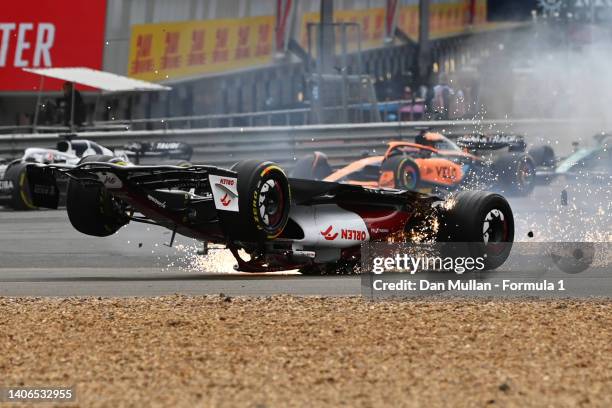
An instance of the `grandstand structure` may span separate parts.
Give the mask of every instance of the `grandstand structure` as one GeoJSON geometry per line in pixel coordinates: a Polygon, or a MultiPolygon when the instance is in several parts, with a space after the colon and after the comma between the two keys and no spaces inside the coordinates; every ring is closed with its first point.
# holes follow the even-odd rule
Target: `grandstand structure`
{"type": "MultiPolygon", "coordinates": [[[[24,77],[23,68],[69,67],[82,66],[170,86],[172,91],[157,93],[99,95],[86,88],[81,89],[88,107],[88,122],[134,119],[236,114],[253,112],[301,109],[308,106],[313,96],[308,75],[320,54],[331,54],[326,74],[364,75],[371,79],[373,89],[379,100],[401,99],[406,85],[417,85],[442,72],[451,72],[471,65],[497,45],[502,31],[516,29],[517,23],[487,21],[487,0],[256,0],[117,0],[95,1],[96,7],[80,10],[85,2],[74,0],[58,0],[52,3],[64,13],[54,13],[42,6],[22,20],[35,21],[34,26],[22,30],[17,12],[13,28],[0,30],[0,35],[11,35],[5,65],[0,64],[0,125],[27,125],[31,123],[37,93],[42,85],[34,78],[24,77]],[[349,24],[358,27],[359,35],[349,32],[340,43],[336,29],[321,30],[314,52],[308,52],[308,26],[325,21],[335,24],[349,24]],[[63,26],[76,27],[80,32],[67,37],[63,26]]],[[[44,84],[42,104],[50,104],[58,95],[62,85],[53,81],[44,84]]],[[[27,7],[32,0],[23,0],[14,8],[27,7]]]]}

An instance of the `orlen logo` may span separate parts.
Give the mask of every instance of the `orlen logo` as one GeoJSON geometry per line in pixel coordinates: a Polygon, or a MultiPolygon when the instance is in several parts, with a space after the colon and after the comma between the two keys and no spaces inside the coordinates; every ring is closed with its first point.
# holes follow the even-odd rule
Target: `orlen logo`
{"type": "Polygon", "coordinates": [[[222,185],[233,186],[235,184],[235,180],[233,179],[231,179],[221,178],[219,182],[222,185]]]}
{"type": "Polygon", "coordinates": [[[230,204],[232,200],[228,195],[227,192],[220,200],[221,204],[225,207],[226,207],[230,204]]]}
{"type": "Polygon", "coordinates": [[[334,235],[333,230],[333,226],[330,225],[325,231],[321,231],[321,235],[323,236],[325,240],[330,241],[331,241],[335,240],[338,236],[340,234],[336,233],[334,235]]]}
{"type": "MultiPolygon", "coordinates": [[[[340,236],[341,239],[346,240],[361,241],[365,241],[367,236],[365,231],[361,230],[341,229],[340,236]]],[[[325,231],[321,231],[321,235],[323,236],[325,240],[329,241],[333,241],[338,237],[339,233],[333,233],[333,226],[330,225],[325,231]]]]}
{"type": "Polygon", "coordinates": [[[366,232],[361,230],[360,230],[341,229],[341,238],[346,240],[365,241],[366,239],[366,232]]]}

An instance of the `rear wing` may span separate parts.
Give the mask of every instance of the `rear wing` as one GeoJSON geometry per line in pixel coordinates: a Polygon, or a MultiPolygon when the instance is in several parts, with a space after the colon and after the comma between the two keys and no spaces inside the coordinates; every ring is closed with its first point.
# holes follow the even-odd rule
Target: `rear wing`
{"type": "Polygon", "coordinates": [[[523,135],[505,134],[484,135],[482,134],[473,134],[460,137],[456,140],[456,144],[461,147],[470,150],[498,150],[507,148],[511,151],[526,151],[526,143],[523,135]]]}

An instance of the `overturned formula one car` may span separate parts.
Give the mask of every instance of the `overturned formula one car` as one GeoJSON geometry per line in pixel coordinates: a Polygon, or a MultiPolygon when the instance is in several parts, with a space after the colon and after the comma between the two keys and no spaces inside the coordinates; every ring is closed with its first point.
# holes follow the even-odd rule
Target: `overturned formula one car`
{"type": "Polygon", "coordinates": [[[130,222],[140,222],[163,226],[176,233],[202,241],[224,245],[231,250],[237,261],[237,271],[264,272],[298,269],[304,274],[322,274],[355,270],[359,264],[361,243],[373,241],[411,242],[426,235],[433,240],[475,243],[472,250],[486,254],[486,268],[496,268],[508,257],[514,234],[513,214],[506,200],[497,194],[481,192],[463,192],[446,201],[437,197],[409,191],[373,188],[329,182],[288,179],[282,169],[273,163],[249,160],[238,163],[229,170],[211,166],[138,166],[125,163],[108,156],[88,156],[74,169],[58,165],[29,165],[27,174],[35,205],[54,208],[58,201],[57,177],[68,177],[67,210],[70,221],[77,231],[94,236],[110,236],[130,222]],[[247,252],[247,260],[240,250],[247,252]]]}

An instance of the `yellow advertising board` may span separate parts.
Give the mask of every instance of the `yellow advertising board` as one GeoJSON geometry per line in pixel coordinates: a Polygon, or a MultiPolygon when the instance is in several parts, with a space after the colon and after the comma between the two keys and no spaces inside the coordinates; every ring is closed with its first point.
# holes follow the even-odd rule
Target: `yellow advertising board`
{"type": "Polygon", "coordinates": [[[130,77],[155,82],[203,74],[220,72],[269,63],[272,55],[274,16],[261,16],[239,19],[204,20],[135,25],[132,27],[128,73],[130,77]]]}
{"type": "MultiPolygon", "coordinates": [[[[474,20],[470,22],[471,12],[471,0],[461,0],[430,4],[430,15],[429,22],[430,38],[434,39],[459,34],[467,30],[469,26],[476,27],[484,25],[487,21],[487,0],[476,0],[474,7],[474,20]]],[[[416,41],[418,39],[419,21],[419,13],[418,4],[414,4],[400,7],[397,24],[399,28],[411,38],[416,41]]]]}
{"type": "MultiPolygon", "coordinates": [[[[470,27],[477,27],[485,25],[487,20],[487,0],[476,0],[472,10],[472,0],[449,0],[448,2],[430,3],[430,38],[437,38],[455,35],[465,31],[470,27]],[[469,22],[472,11],[474,15],[473,21],[469,22]]],[[[384,44],[386,12],[384,8],[373,8],[361,10],[334,10],[334,22],[349,22],[358,23],[361,28],[361,45],[363,49],[379,47],[384,44]]],[[[418,37],[419,17],[418,1],[414,4],[401,6],[399,10],[397,26],[415,41],[418,37]]],[[[318,23],[321,15],[317,12],[303,14],[301,33],[301,43],[305,48],[308,44],[307,29],[308,23],[318,23]]],[[[355,50],[357,46],[356,31],[348,29],[347,34],[349,51],[355,50]]],[[[338,31],[336,31],[336,41],[340,43],[338,31]]],[[[313,32],[312,42],[316,38],[313,32]]]]}
{"type": "MultiPolygon", "coordinates": [[[[362,49],[374,48],[382,46],[384,42],[385,28],[385,8],[371,8],[373,9],[355,10],[338,10],[334,11],[334,22],[350,22],[359,24],[361,28],[361,45],[362,49]]],[[[319,23],[320,13],[316,12],[312,12],[304,14],[302,19],[301,42],[305,48],[308,44],[308,38],[307,27],[309,23],[319,23]]],[[[347,29],[347,43],[349,52],[357,48],[357,30],[347,29]]],[[[340,32],[336,30],[336,42],[340,45],[340,32]]],[[[315,41],[317,35],[313,31],[311,41],[315,41]]],[[[337,46],[338,51],[341,46],[337,46]]]]}

